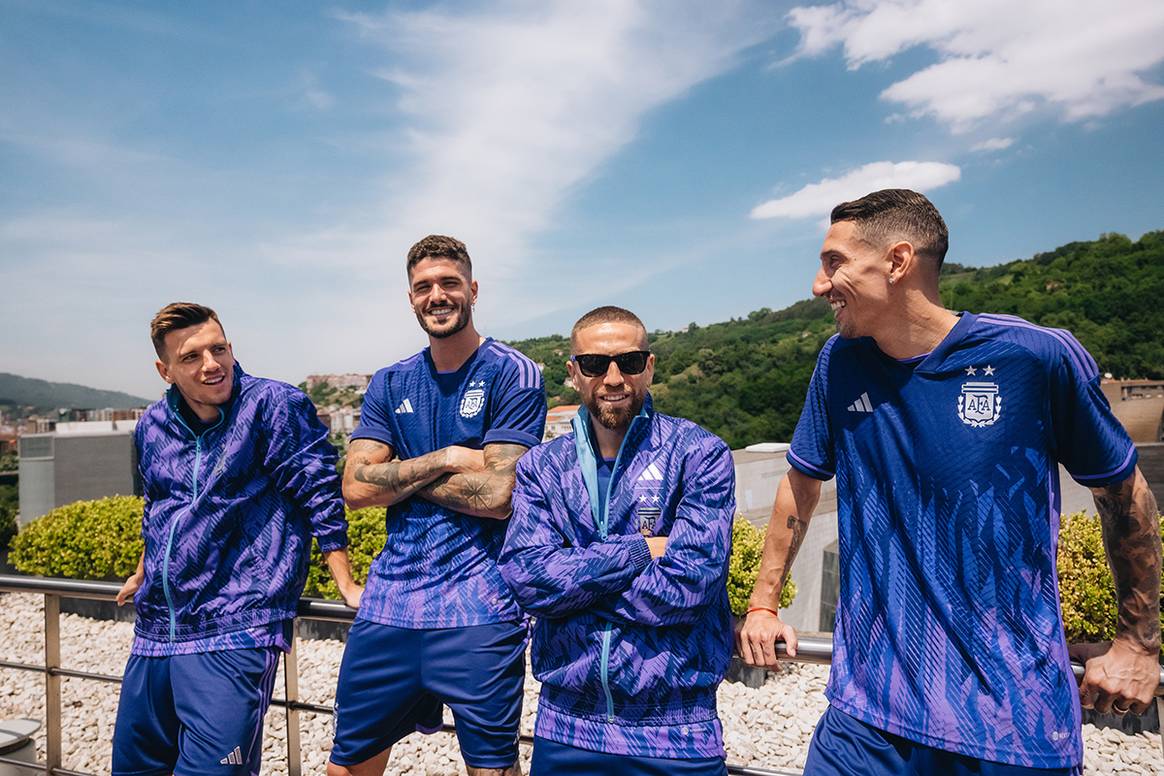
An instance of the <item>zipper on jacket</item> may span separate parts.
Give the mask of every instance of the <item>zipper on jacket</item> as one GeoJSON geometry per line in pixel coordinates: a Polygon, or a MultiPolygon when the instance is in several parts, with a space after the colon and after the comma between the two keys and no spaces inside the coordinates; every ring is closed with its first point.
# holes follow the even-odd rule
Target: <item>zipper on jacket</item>
{"type": "Polygon", "coordinates": [[[167,603],[169,624],[169,640],[174,642],[176,635],[176,615],[169,583],[169,566],[174,536],[177,524],[183,514],[189,513],[198,497],[198,479],[200,471],[202,452],[202,441],[205,434],[216,428],[222,423],[224,416],[223,411],[219,409],[219,418],[217,422],[204,430],[201,434],[195,434],[185,422],[178,410],[172,409],[180,424],[195,438],[195,457],[192,475],[192,495],[190,507],[183,512],[177,513],[170,521],[163,560],[163,592],[167,603]]]}
{"type": "MultiPolygon", "coordinates": [[[[612,624],[608,621],[604,627],[602,651],[600,661],[600,669],[601,683],[606,702],[607,720],[610,724],[615,721],[613,699],[609,684],[609,659],[612,636],[612,624]]],[[[604,540],[608,536],[609,520],[609,509],[613,488],[627,440],[631,435],[635,425],[642,416],[641,414],[633,418],[621,443],[611,473],[611,477],[607,484],[607,492],[599,528],[601,536],[604,540]]]]}

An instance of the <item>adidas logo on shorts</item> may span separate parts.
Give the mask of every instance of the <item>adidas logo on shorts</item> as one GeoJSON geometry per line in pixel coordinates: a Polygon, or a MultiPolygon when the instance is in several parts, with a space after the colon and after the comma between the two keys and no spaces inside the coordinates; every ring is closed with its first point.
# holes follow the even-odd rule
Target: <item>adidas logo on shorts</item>
{"type": "Polygon", "coordinates": [[[219,761],[222,765],[239,765],[243,764],[243,760],[240,747],[236,746],[233,751],[219,761]]]}

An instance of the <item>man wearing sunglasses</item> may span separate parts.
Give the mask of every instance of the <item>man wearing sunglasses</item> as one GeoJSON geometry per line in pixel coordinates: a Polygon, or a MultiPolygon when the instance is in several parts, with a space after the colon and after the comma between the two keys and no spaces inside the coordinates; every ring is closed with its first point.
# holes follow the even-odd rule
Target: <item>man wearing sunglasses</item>
{"type": "Polygon", "coordinates": [[[727,773],[715,695],[730,659],[731,643],[726,583],[734,505],[734,468],[727,444],[693,423],[653,411],[649,393],[654,363],[643,324],[633,313],[619,307],[601,307],[586,314],[573,327],[568,373],[584,404],[573,423],[573,432],[534,449],[518,463],[510,524],[499,567],[522,607],[537,616],[531,653],[536,677],[542,682],[532,763],[533,775],[618,773],[633,776],[718,775],[727,773]]]}
{"type": "Polygon", "coordinates": [[[387,543],[372,565],[363,598],[344,653],[337,686],[335,741],[328,768],[329,776],[383,774],[392,744],[414,730],[431,732],[441,724],[441,704],[449,704],[469,776],[510,776],[519,773],[517,747],[523,691],[526,630],[523,615],[496,567],[509,515],[515,462],[530,447],[541,442],[547,409],[539,367],[522,354],[477,333],[471,317],[478,290],[465,244],[448,236],[432,235],[410,248],[407,264],[410,304],[430,343],[423,351],[375,374],[364,397],[361,422],[350,442],[343,484],[344,496],[352,507],[386,506],[387,543]]]}

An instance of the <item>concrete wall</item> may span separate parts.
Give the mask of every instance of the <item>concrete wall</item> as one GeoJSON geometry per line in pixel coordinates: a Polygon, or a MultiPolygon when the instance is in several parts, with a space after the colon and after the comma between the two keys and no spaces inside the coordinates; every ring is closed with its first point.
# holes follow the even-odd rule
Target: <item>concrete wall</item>
{"type": "Polygon", "coordinates": [[[21,439],[19,466],[19,522],[23,525],[60,506],[80,500],[93,499],[114,495],[131,495],[138,491],[132,435],[127,430],[93,434],[81,433],[26,435],[21,439]]]}

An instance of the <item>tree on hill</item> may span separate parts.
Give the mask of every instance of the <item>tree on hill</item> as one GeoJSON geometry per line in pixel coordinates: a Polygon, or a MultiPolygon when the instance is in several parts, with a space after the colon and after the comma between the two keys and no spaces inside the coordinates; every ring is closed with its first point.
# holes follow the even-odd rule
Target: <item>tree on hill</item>
{"type": "MultiPolygon", "coordinates": [[[[1094,241],[1070,243],[1048,253],[993,267],[975,269],[952,263],[943,265],[941,298],[949,309],[1015,314],[1040,325],[1070,329],[1093,355],[1102,370],[1118,377],[1164,379],[1164,293],[1164,231],[1156,231],[1134,241],[1120,234],[1106,234],[1094,241]]],[[[656,331],[649,334],[650,347],[658,359],[653,393],[659,410],[691,419],[723,437],[734,449],[758,441],[790,440],[820,348],[834,330],[831,310],[823,300],[808,298],[776,312],[763,308],[740,319],[671,332],[656,331]]],[[[568,337],[555,335],[510,343],[543,366],[549,406],[577,403],[578,394],[564,384],[569,347],[568,337]]]]}

